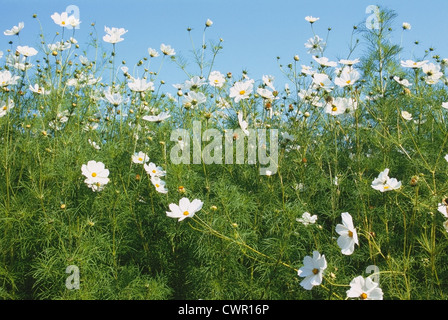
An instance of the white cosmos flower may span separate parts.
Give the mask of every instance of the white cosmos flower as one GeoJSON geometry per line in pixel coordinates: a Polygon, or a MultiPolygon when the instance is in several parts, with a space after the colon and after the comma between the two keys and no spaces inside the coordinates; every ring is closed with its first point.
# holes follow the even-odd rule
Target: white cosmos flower
{"type": "Polygon", "coordinates": [[[162,167],[158,166],[152,162],[151,162],[147,164],[145,162],[144,167],[145,171],[152,177],[158,177],[165,176],[166,174],[162,167]]]}
{"type": "Polygon", "coordinates": [[[37,94],[47,95],[50,94],[51,91],[39,86],[39,84],[35,84],[34,86],[30,85],[29,88],[31,91],[37,94]]]}
{"type": "Polygon", "coordinates": [[[265,99],[272,100],[277,99],[273,94],[273,92],[266,88],[262,88],[258,87],[256,91],[261,97],[265,99]]]}
{"type": "Polygon", "coordinates": [[[274,84],[274,80],[275,80],[274,76],[270,75],[263,75],[262,78],[263,83],[271,89],[273,90],[271,91],[276,91],[274,84]]]}
{"type": "Polygon", "coordinates": [[[175,55],[176,52],[175,51],[170,45],[166,45],[162,43],[160,47],[160,49],[164,55],[170,56],[175,55]]]}
{"type": "Polygon", "coordinates": [[[149,161],[149,156],[145,153],[141,151],[133,154],[131,158],[133,162],[134,163],[139,164],[143,164],[149,161]]]}
{"type": "Polygon", "coordinates": [[[92,141],[89,137],[88,141],[89,143],[94,149],[99,150],[102,148],[94,141],[92,141]]]}
{"type": "Polygon", "coordinates": [[[9,70],[3,70],[5,71],[0,71],[0,87],[2,87],[10,85],[16,85],[18,80],[20,79],[20,76],[13,76],[9,70]]]}
{"type": "Polygon", "coordinates": [[[313,36],[315,37],[309,39],[304,45],[308,50],[307,52],[310,54],[321,54],[324,49],[326,45],[322,38],[321,38],[317,35],[313,36]]]}
{"type": "Polygon", "coordinates": [[[387,168],[381,172],[380,173],[377,178],[374,179],[371,185],[371,187],[382,192],[398,189],[401,187],[401,182],[397,181],[397,179],[395,178],[391,178],[388,176],[389,172],[389,168],[387,168]]]}
{"type": "Polygon", "coordinates": [[[4,35],[8,36],[17,35],[21,32],[20,31],[24,28],[24,22],[20,22],[19,21],[18,26],[14,26],[10,29],[4,31],[4,35]]]}
{"type": "Polygon", "coordinates": [[[405,87],[408,87],[412,85],[407,79],[401,79],[400,77],[396,76],[393,77],[393,78],[396,82],[405,87]]]}
{"type": "Polygon", "coordinates": [[[37,50],[31,47],[27,46],[18,46],[16,49],[16,51],[20,54],[21,54],[26,57],[30,57],[35,55],[39,52],[37,50]]]}
{"type": "Polygon", "coordinates": [[[184,85],[182,86],[182,90],[190,91],[191,90],[196,90],[202,86],[206,84],[206,82],[204,78],[197,76],[195,76],[190,79],[185,81],[184,85]]]}
{"type": "Polygon", "coordinates": [[[401,110],[401,115],[403,118],[404,119],[408,121],[412,120],[412,114],[411,114],[408,112],[403,110],[402,112],[401,110]]]}
{"type": "Polygon", "coordinates": [[[148,53],[150,57],[158,57],[159,55],[159,53],[157,52],[158,51],[152,48],[148,48],[148,53]]]}
{"type": "Polygon", "coordinates": [[[109,86],[104,92],[105,100],[112,104],[112,105],[117,106],[121,104],[125,101],[120,93],[114,92],[112,90],[109,86]]]}
{"type": "Polygon", "coordinates": [[[403,30],[410,30],[411,28],[411,24],[407,23],[408,22],[403,22],[402,26],[403,30]]]}
{"type": "Polygon", "coordinates": [[[164,194],[168,192],[168,190],[166,187],[166,182],[162,180],[161,180],[159,176],[151,176],[151,181],[157,192],[161,193],[165,193],[164,194]]]}
{"type": "Polygon", "coordinates": [[[360,62],[361,61],[357,58],[353,60],[345,59],[341,59],[340,58],[339,63],[342,64],[346,65],[351,66],[355,64],[360,62]]]}
{"type": "Polygon", "coordinates": [[[411,68],[420,68],[428,62],[428,60],[426,60],[418,62],[414,61],[409,59],[410,60],[403,61],[402,59],[401,64],[402,67],[411,68]]]}
{"type": "MultiPolygon", "coordinates": [[[[442,104],[442,108],[447,109],[448,109],[448,102],[443,102],[442,104]]],[[[1,86],[1,82],[0,84],[1,86]]]]}
{"type": "Polygon", "coordinates": [[[342,220],[342,224],[337,224],[335,230],[340,235],[337,241],[338,246],[341,248],[341,252],[345,255],[350,255],[353,253],[355,244],[359,245],[357,234],[355,227],[354,227],[351,215],[347,212],[341,213],[342,220]]]}
{"type": "Polygon", "coordinates": [[[14,101],[11,99],[10,98],[8,103],[1,101],[0,102],[0,118],[6,115],[7,112],[14,107],[14,101]]]}
{"type": "Polygon", "coordinates": [[[184,104],[189,107],[194,107],[200,104],[202,104],[206,102],[206,96],[201,92],[199,92],[191,91],[184,95],[184,104]]]}
{"type": "Polygon", "coordinates": [[[132,78],[130,82],[128,82],[128,86],[132,91],[139,92],[144,92],[148,90],[153,91],[154,89],[154,83],[150,81],[147,82],[146,79],[142,78],[143,79],[137,78],[132,78]]]}
{"type": "Polygon", "coordinates": [[[62,27],[67,27],[69,24],[69,17],[67,12],[63,12],[59,14],[60,13],[55,12],[51,17],[53,19],[54,23],[62,27]]]}
{"type": "Polygon", "coordinates": [[[202,201],[198,199],[194,199],[191,203],[189,199],[184,197],[185,198],[180,199],[179,204],[179,205],[172,203],[168,206],[171,211],[166,212],[167,216],[173,218],[177,218],[179,222],[187,218],[192,218],[196,212],[197,212],[202,209],[203,203],[202,201]]]}
{"type": "Polygon", "coordinates": [[[324,255],[322,255],[317,251],[313,251],[313,257],[307,256],[303,259],[303,265],[298,271],[298,276],[305,277],[300,284],[303,288],[310,291],[313,287],[321,284],[323,275],[323,271],[327,268],[327,263],[324,255]]]}
{"type": "Polygon", "coordinates": [[[351,67],[347,66],[342,69],[342,70],[339,76],[335,79],[334,83],[340,87],[343,87],[353,85],[360,77],[360,73],[355,69],[351,67]]]}
{"type": "Polygon", "coordinates": [[[335,67],[337,66],[337,62],[333,61],[331,61],[326,57],[321,57],[319,58],[316,56],[311,57],[322,66],[331,67],[335,67]]]}
{"type": "Polygon", "coordinates": [[[168,113],[170,112],[161,112],[160,114],[156,115],[147,115],[142,117],[142,119],[151,122],[158,122],[158,123],[169,118],[172,116],[168,113]]]}
{"type": "Polygon", "coordinates": [[[212,71],[209,76],[208,78],[209,82],[210,85],[214,87],[218,87],[218,88],[222,87],[226,80],[224,75],[221,72],[217,71],[212,71]]]}
{"type": "Polygon", "coordinates": [[[315,223],[317,219],[317,215],[312,215],[308,212],[304,212],[301,218],[296,218],[296,221],[301,223],[306,226],[309,224],[313,224],[315,223]]]}
{"type": "Polygon", "coordinates": [[[249,97],[253,90],[253,85],[254,81],[252,80],[248,80],[244,81],[240,81],[236,82],[235,83],[230,89],[229,97],[234,99],[235,103],[238,103],[240,100],[249,98],[249,97]]]}
{"type": "Polygon", "coordinates": [[[105,168],[105,164],[101,162],[97,162],[94,160],[90,160],[87,164],[83,164],[81,168],[82,173],[86,178],[84,181],[88,186],[90,188],[94,191],[101,191],[105,185],[109,182],[109,170],[105,168]]]}
{"type": "Polygon", "coordinates": [[[351,100],[351,98],[341,97],[337,97],[333,99],[333,101],[326,104],[324,109],[326,113],[335,116],[343,114],[347,112],[352,111],[357,107],[356,103],[351,100]]]}
{"type": "Polygon", "coordinates": [[[446,154],[444,158],[448,163],[448,154],[447,155],[446,154]]]}
{"type": "Polygon", "coordinates": [[[319,20],[321,18],[310,16],[306,16],[305,19],[307,21],[311,23],[311,24],[319,20]]]}
{"type": "Polygon", "coordinates": [[[120,42],[124,40],[124,39],[120,37],[129,31],[122,28],[118,28],[114,27],[110,28],[106,26],[105,25],[104,31],[105,29],[106,35],[103,36],[103,41],[113,44],[120,42]]]}
{"type": "Polygon", "coordinates": [[[349,298],[358,298],[361,300],[383,300],[383,293],[378,283],[374,282],[370,277],[365,278],[361,276],[354,278],[350,283],[350,289],[346,291],[349,298]]]}
{"type": "Polygon", "coordinates": [[[316,73],[314,74],[313,75],[313,84],[318,88],[320,88],[325,90],[328,92],[332,91],[333,85],[331,81],[328,76],[328,75],[321,73],[316,73]]]}

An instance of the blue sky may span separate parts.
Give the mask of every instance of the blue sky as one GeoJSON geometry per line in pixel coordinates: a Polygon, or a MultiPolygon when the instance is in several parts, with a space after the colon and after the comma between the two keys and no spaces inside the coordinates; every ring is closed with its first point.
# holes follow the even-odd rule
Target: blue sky
{"type": "MultiPolygon", "coordinates": [[[[307,54],[303,44],[312,36],[310,25],[303,17],[310,15],[321,19],[314,24],[315,33],[325,39],[327,28],[331,27],[326,56],[333,60],[347,56],[352,26],[364,22],[369,15],[365,9],[370,5],[383,5],[399,14],[395,21],[396,28],[394,41],[400,42],[402,22],[409,22],[413,28],[403,34],[403,44],[406,48],[401,57],[419,59],[425,50],[432,46],[442,58],[448,57],[448,0],[423,1],[419,0],[343,0],[339,1],[329,0],[314,1],[302,0],[158,0],[139,1],[67,0],[52,1],[42,0],[0,0],[0,50],[4,52],[9,48],[8,42],[17,38],[4,36],[2,32],[24,20],[26,26],[20,35],[21,44],[38,47],[39,25],[32,15],[37,14],[41,22],[47,41],[51,42],[56,31],[62,30],[49,17],[55,12],[64,12],[69,5],[77,5],[82,26],[74,34],[82,49],[92,29],[90,25],[94,21],[100,40],[104,34],[104,26],[125,28],[129,31],[123,36],[125,40],[117,45],[117,61],[126,60],[130,68],[146,55],[149,47],[159,49],[161,43],[169,44],[181,55],[193,63],[191,52],[191,44],[187,28],[192,28],[193,41],[196,47],[200,47],[205,20],[211,19],[214,25],[206,30],[206,41],[217,41],[222,37],[224,48],[217,58],[214,69],[224,73],[231,72],[240,77],[242,69],[248,70],[250,78],[259,79],[266,74],[275,76],[275,83],[280,86],[287,82],[279,70],[276,57],[280,57],[283,64],[291,62],[294,55],[299,55],[303,64],[309,63],[311,56],[307,54]],[[421,43],[416,49],[413,44],[416,39],[421,43]]],[[[187,76],[169,61],[165,61],[158,78],[166,81],[166,91],[172,91],[171,84],[184,82],[187,76]]],[[[150,69],[157,72],[161,57],[151,62],[150,69]]],[[[362,47],[350,57],[355,58],[362,54],[362,47]]],[[[192,63],[189,71],[199,73],[192,63]]],[[[106,50],[112,46],[101,41],[106,50]]]]}

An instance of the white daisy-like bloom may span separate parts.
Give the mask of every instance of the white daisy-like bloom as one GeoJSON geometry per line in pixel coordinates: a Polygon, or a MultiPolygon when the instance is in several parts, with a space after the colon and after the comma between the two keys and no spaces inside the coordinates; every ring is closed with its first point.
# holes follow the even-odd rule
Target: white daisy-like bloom
{"type": "Polygon", "coordinates": [[[164,171],[162,167],[156,165],[155,163],[151,162],[147,164],[145,162],[144,167],[145,171],[152,177],[161,177],[166,175],[166,171],[164,171]]]}
{"type": "Polygon", "coordinates": [[[409,59],[404,61],[402,59],[401,64],[402,67],[411,68],[420,68],[428,62],[428,60],[417,62],[409,59]]]}
{"type": "Polygon", "coordinates": [[[354,278],[350,283],[350,288],[347,292],[347,297],[352,298],[358,298],[361,300],[383,300],[383,293],[381,288],[379,288],[379,284],[375,282],[369,277],[365,278],[361,276],[354,278]]]}
{"type": "Polygon", "coordinates": [[[314,224],[315,223],[317,219],[317,215],[312,215],[308,212],[304,212],[301,218],[296,218],[296,221],[301,223],[306,226],[310,224],[314,224]]]}
{"type": "Polygon", "coordinates": [[[6,102],[0,101],[0,118],[6,115],[8,111],[14,108],[14,101],[11,99],[10,98],[8,102],[6,102]]]}
{"type": "Polygon", "coordinates": [[[151,181],[157,192],[165,194],[169,191],[168,190],[166,187],[166,183],[163,179],[162,181],[159,176],[151,176],[151,181]]]}
{"type": "Polygon", "coordinates": [[[356,105],[350,98],[342,97],[335,97],[332,102],[327,103],[324,109],[325,113],[329,114],[333,116],[337,116],[353,110],[356,109],[356,105]]]}
{"type": "Polygon", "coordinates": [[[322,66],[331,67],[335,67],[337,66],[337,62],[333,61],[331,61],[326,57],[321,57],[313,56],[312,58],[322,66]]]}
{"type": "Polygon", "coordinates": [[[342,254],[347,255],[351,255],[354,251],[355,244],[359,245],[357,233],[355,228],[353,222],[351,215],[347,212],[341,213],[342,220],[342,224],[337,224],[335,229],[339,236],[337,240],[337,244],[341,249],[342,254]]]}
{"type": "Polygon", "coordinates": [[[316,88],[318,88],[326,90],[328,92],[329,92],[333,89],[333,85],[332,82],[328,76],[328,75],[321,73],[317,73],[313,74],[313,83],[316,88]]]}
{"type": "Polygon", "coordinates": [[[321,18],[311,16],[307,16],[306,15],[305,20],[312,24],[313,23],[319,20],[321,18]]]}
{"type": "Polygon", "coordinates": [[[109,170],[105,168],[105,164],[101,162],[97,162],[94,160],[90,160],[87,164],[83,164],[81,168],[81,172],[86,178],[84,181],[88,186],[90,188],[94,191],[101,191],[104,187],[109,181],[109,170]]]}
{"type": "Polygon", "coordinates": [[[162,112],[157,115],[147,115],[142,117],[142,119],[151,122],[155,122],[159,123],[165,120],[172,116],[168,113],[170,112],[162,112]]]}
{"type": "Polygon", "coordinates": [[[238,103],[240,100],[249,98],[249,97],[253,90],[253,85],[254,81],[252,80],[248,80],[244,81],[240,81],[236,82],[235,83],[230,89],[229,97],[234,99],[235,103],[238,103]]]}
{"type": "Polygon", "coordinates": [[[20,79],[20,76],[13,76],[9,70],[3,70],[5,71],[0,71],[0,87],[2,87],[10,85],[16,85],[18,80],[20,79]]]}
{"type": "Polygon", "coordinates": [[[411,114],[408,112],[404,110],[400,112],[402,113],[401,114],[402,118],[408,121],[412,120],[413,119],[412,114],[411,114]]]}
{"type": "Polygon", "coordinates": [[[271,75],[263,75],[262,78],[263,83],[268,87],[272,89],[272,91],[276,91],[274,84],[275,77],[271,75]]]}
{"type": "Polygon", "coordinates": [[[150,48],[148,48],[148,53],[150,57],[154,58],[159,56],[159,54],[156,49],[150,48]]]}
{"type": "Polygon", "coordinates": [[[323,272],[327,267],[327,263],[324,255],[322,255],[317,251],[313,251],[313,256],[306,256],[303,260],[303,265],[298,271],[298,276],[306,278],[299,283],[303,288],[307,290],[311,290],[315,286],[322,284],[323,272]]]}
{"type": "Polygon", "coordinates": [[[107,34],[103,36],[103,41],[113,44],[120,42],[124,40],[124,39],[120,37],[129,31],[122,28],[118,28],[114,27],[110,28],[106,26],[105,26],[104,30],[106,33],[107,34]]]}
{"type": "Polygon", "coordinates": [[[396,76],[393,77],[393,78],[396,82],[405,87],[408,87],[412,85],[407,79],[401,79],[400,77],[396,76]]]}
{"type": "Polygon", "coordinates": [[[395,178],[391,178],[388,176],[389,172],[389,168],[387,168],[381,172],[380,173],[378,177],[374,179],[371,185],[372,188],[381,192],[389,191],[393,190],[398,189],[401,187],[401,182],[399,181],[395,178]]]}
{"type": "Polygon", "coordinates": [[[169,45],[166,45],[162,43],[160,47],[160,49],[164,55],[169,56],[175,55],[176,53],[174,49],[169,45]]]}
{"type": "Polygon", "coordinates": [[[411,28],[411,24],[406,22],[403,22],[402,26],[403,30],[410,30],[411,28]]]}
{"type": "Polygon", "coordinates": [[[448,109],[448,102],[443,102],[442,104],[442,108],[447,109],[448,109]]]}
{"type": "Polygon", "coordinates": [[[448,199],[444,199],[441,203],[438,203],[438,207],[437,209],[447,220],[448,218],[448,207],[447,202],[448,204],[448,199]]]}
{"type": "Polygon", "coordinates": [[[206,102],[206,96],[201,92],[190,91],[184,95],[184,105],[189,108],[193,108],[198,105],[206,102]]]}
{"type": "Polygon", "coordinates": [[[217,71],[212,71],[209,76],[208,78],[210,86],[217,87],[219,88],[223,86],[226,80],[224,75],[221,72],[217,71]]]}
{"type": "Polygon", "coordinates": [[[36,55],[38,52],[35,48],[27,46],[17,46],[16,51],[17,52],[20,54],[21,54],[26,57],[30,57],[36,55]]]}
{"type": "Polygon", "coordinates": [[[133,163],[139,164],[143,164],[148,162],[149,160],[149,156],[145,153],[141,151],[133,154],[131,158],[133,163]]]}
{"type": "Polygon", "coordinates": [[[189,199],[184,197],[185,198],[180,199],[179,204],[179,205],[172,203],[168,206],[171,211],[166,212],[167,216],[173,218],[177,218],[179,222],[187,218],[192,218],[195,214],[197,212],[201,210],[203,205],[202,201],[198,199],[194,199],[191,203],[189,199]]]}
{"type": "Polygon", "coordinates": [[[262,88],[260,87],[255,91],[263,98],[269,100],[273,100],[278,99],[274,96],[273,92],[266,88],[262,88]]]}
{"type": "Polygon", "coordinates": [[[448,163],[448,154],[447,155],[446,154],[444,158],[448,163]]]}
{"type": "Polygon", "coordinates": [[[4,35],[9,36],[18,35],[20,32],[24,27],[24,22],[19,22],[18,26],[14,26],[10,29],[8,29],[4,31],[4,35]]]}
{"type": "Polygon", "coordinates": [[[321,54],[321,53],[324,49],[326,45],[322,38],[321,38],[317,35],[315,35],[315,36],[309,39],[308,40],[304,45],[308,50],[307,52],[310,54],[321,54]]]}
{"type": "Polygon", "coordinates": [[[47,90],[43,87],[39,86],[39,84],[35,84],[34,86],[30,84],[29,86],[29,90],[37,94],[46,95],[50,94],[51,91],[49,90],[47,90]]]}
{"type": "Polygon", "coordinates": [[[359,72],[355,69],[351,67],[347,66],[342,69],[340,75],[335,79],[334,83],[340,87],[343,87],[352,85],[357,81],[359,80],[361,76],[359,72]]]}
{"type": "Polygon", "coordinates": [[[339,63],[342,64],[350,66],[354,66],[353,65],[358,63],[361,61],[357,58],[353,60],[347,59],[341,59],[340,58],[339,63]]]}
{"type": "Polygon", "coordinates": [[[142,79],[138,78],[132,78],[129,83],[128,81],[128,86],[132,91],[137,92],[144,92],[149,90],[152,91],[154,90],[154,83],[143,78],[142,79]]]}

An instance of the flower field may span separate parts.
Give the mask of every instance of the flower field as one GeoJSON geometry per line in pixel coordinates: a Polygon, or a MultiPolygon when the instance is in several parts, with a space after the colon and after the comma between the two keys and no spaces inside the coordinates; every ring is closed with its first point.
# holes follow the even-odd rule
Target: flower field
{"type": "Polygon", "coordinates": [[[345,57],[335,61],[327,56],[328,39],[313,30],[320,18],[306,16],[311,33],[302,40],[308,54],[277,61],[285,79],[267,75],[254,80],[246,70],[234,75],[213,65],[224,45],[223,40],[207,42],[207,30],[214,27],[210,18],[203,26],[203,44],[188,57],[180,57],[174,44],[162,44],[141,54],[145,57],[133,64],[115,59],[129,30],[113,26],[88,26],[99,36],[86,45],[76,40],[79,19],[63,11],[47,17],[33,16],[36,25],[54,23],[62,29],[49,41],[39,32],[40,47],[21,44],[20,32],[29,26],[21,22],[2,33],[10,42],[10,48],[0,48],[0,294],[6,300],[136,299],[341,300],[435,300],[448,299],[448,102],[446,69],[448,62],[430,47],[422,57],[403,56],[401,44],[390,42],[390,33],[410,32],[410,23],[396,23],[394,11],[381,9],[377,27],[354,26],[349,49],[345,57]],[[160,72],[152,63],[176,65],[186,74],[184,82],[167,84],[158,77],[160,72]],[[164,89],[175,86],[173,95],[164,89]]]}

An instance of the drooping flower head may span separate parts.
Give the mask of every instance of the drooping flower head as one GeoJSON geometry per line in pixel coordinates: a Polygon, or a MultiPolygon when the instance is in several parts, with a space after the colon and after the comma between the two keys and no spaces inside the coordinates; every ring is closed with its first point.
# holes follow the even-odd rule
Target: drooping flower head
{"type": "Polygon", "coordinates": [[[15,35],[19,35],[20,31],[24,28],[24,22],[19,22],[18,26],[14,26],[10,29],[4,31],[4,35],[9,36],[15,35]]]}

